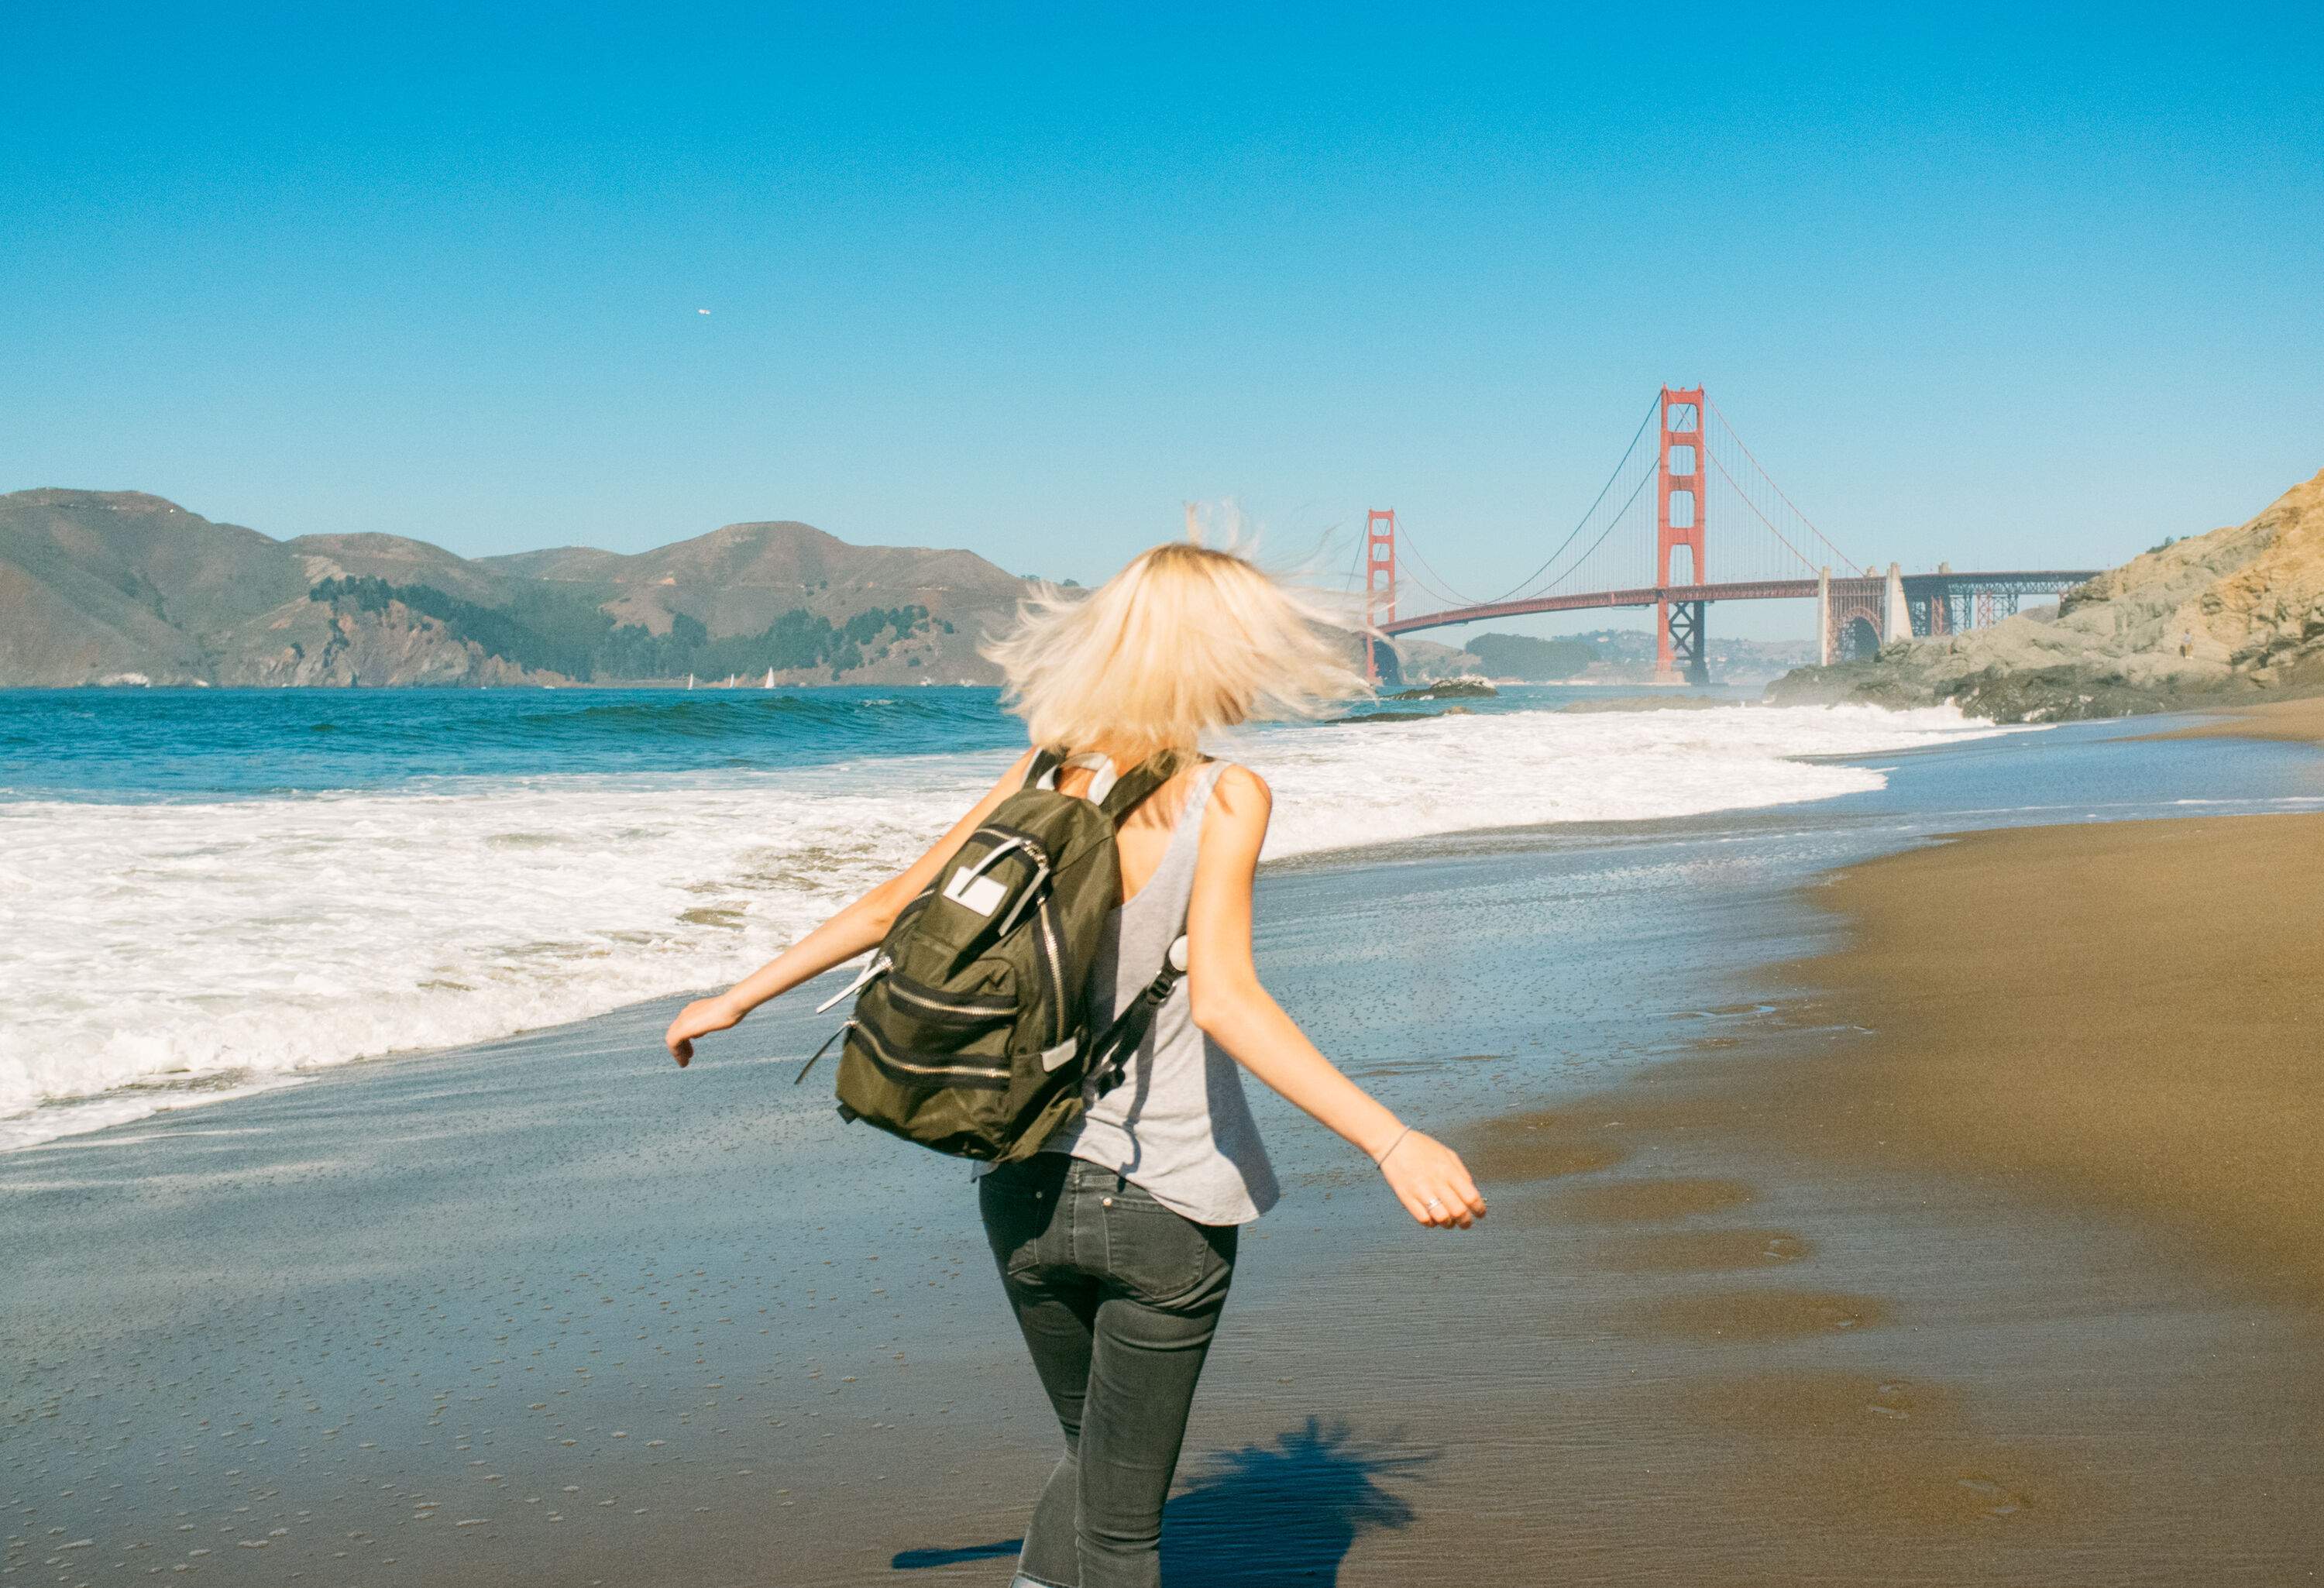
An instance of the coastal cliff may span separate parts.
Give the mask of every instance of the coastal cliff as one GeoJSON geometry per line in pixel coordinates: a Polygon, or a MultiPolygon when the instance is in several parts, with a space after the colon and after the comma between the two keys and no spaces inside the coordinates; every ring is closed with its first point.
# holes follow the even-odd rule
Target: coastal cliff
{"type": "Polygon", "coordinates": [[[560,684],[765,677],[788,683],[994,682],[994,670],[975,651],[980,637],[1007,621],[1027,582],[966,550],[853,545],[802,522],[741,523],[632,556],[579,546],[471,560],[420,539],[374,533],[276,539],[143,493],[35,489],[0,496],[0,687],[114,684],[274,686],[560,684]]]}
{"type": "Polygon", "coordinates": [[[1873,660],[1795,669],[1768,688],[1767,699],[1781,705],[1855,700],[1902,706],[1954,701],[1965,711],[2006,723],[2121,716],[2324,689],[2324,473],[2319,473],[2242,524],[2167,542],[2066,594],[2054,614],[2026,614],[1979,631],[1887,643],[1873,660]]]}

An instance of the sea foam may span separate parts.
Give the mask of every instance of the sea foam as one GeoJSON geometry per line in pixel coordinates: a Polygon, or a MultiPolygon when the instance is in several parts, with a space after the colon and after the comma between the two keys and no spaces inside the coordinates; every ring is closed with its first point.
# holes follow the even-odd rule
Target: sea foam
{"type": "MultiPolygon", "coordinates": [[[[0,1147],[14,1147],[294,1079],[318,1066],[491,1039],[738,977],[932,842],[1010,760],[1005,752],[874,759],[757,772],[451,780],[395,789],[197,803],[111,804],[31,800],[0,806],[0,1147]]],[[[1521,711],[1357,725],[1244,731],[1216,746],[1268,778],[1276,795],[1270,858],[1508,826],[1679,817],[1829,798],[1882,786],[1880,772],[1799,757],[1868,755],[1997,731],[1943,709],[1737,708],[1577,714],[1521,711]]]]}

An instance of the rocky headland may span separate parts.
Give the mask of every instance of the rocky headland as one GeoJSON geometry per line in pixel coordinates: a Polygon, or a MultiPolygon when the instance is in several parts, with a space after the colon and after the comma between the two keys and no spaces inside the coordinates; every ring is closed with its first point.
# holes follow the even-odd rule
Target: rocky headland
{"type": "Polygon", "coordinates": [[[1968,713],[2002,722],[2068,720],[2247,703],[2269,697],[2324,691],[2324,472],[2288,491],[2249,522],[2165,543],[2066,594],[2054,612],[2029,613],[1979,631],[1888,642],[1873,659],[1796,669],[1769,686],[1767,700],[1780,705],[1856,701],[1904,707],[1953,701],[1968,713]]]}

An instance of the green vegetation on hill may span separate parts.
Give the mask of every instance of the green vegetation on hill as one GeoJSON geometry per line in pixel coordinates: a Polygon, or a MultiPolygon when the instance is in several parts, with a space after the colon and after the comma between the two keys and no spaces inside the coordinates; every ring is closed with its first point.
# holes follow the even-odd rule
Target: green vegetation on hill
{"type": "MultiPolygon", "coordinates": [[[[916,604],[896,608],[872,608],[855,614],[835,628],[825,619],[801,608],[787,612],[759,634],[729,637],[700,644],[688,658],[659,674],[627,676],[671,676],[690,670],[708,678],[729,673],[754,673],[770,667],[781,671],[828,667],[835,677],[863,663],[866,649],[890,633],[899,640],[931,626],[927,608],[916,604]]],[[[698,631],[701,626],[682,616],[676,618],[698,631]]]]}
{"type": "Polygon", "coordinates": [[[377,577],[327,579],[311,587],[310,598],[339,610],[381,613],[395,603],[442,623],[455,636],[528,669],[553,672],[581,681],[673,678],[691,672],[708,677],[775,669],[788,672],[830,668],[835,677],[863,664],[864,651],[888,635],[899,640],[932,626],[929,612],[921,605],[866,609],[837,625],[801,607],[784,613],[760,633],[712,639],[703,623],[683,614],[673,614],[670,631],[659,635],[638,624],[618,624],[600,605],[607,592],[591,586],[519,587],[506,606],[483,606],[428,586],[392,584],[377,577]]]}
{"type": "Polygon", "coordinates": [[[1486,633],[1467,642],[1465,647],[1495,676],[1534,681],[1563,680],[1580,673],[1597,658],[1591,643],[1567,639],[1553,640],[1504,633],[1486,633]]]}

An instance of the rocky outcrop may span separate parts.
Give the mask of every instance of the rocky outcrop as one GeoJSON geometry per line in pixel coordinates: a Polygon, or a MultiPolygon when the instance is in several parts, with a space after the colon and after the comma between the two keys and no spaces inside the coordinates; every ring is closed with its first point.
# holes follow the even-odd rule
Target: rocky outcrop
{"type": "Polygon", "coordinates": [[[1967,712],[2005,722],[2132,715],[2281,692],[2324,689],[2324,473],[2319,473],[2246,523],[2166,543],[2069,593],[2053,614],[2026,614],[1982,631],[1888,644],[1871,660],[1796,669],[1770,687],[1767,698],[1780,704],[1854,699],[1904,706],[1954,700],[1967,712]]]}
{"type": "Polygon", "coordinates": [[[1496,697],[1499,692],[1493,684],[1480,676],[1466,675],[1440,680],[1419,687],[1391,693],[1386,698],[1397,701],[1442,700],[1496,697]]]}
{"type": "Polygon", "coordinates": [[[392,601],[382,611],[350,610],[313,600],[300,600],[264,616],[229,639],[209,680],[224,685],[264,687],[388,685],[410,686],[552,685],[572,681],[555,671],[526,669],[454,632],[447,623],[392,601]]]}

